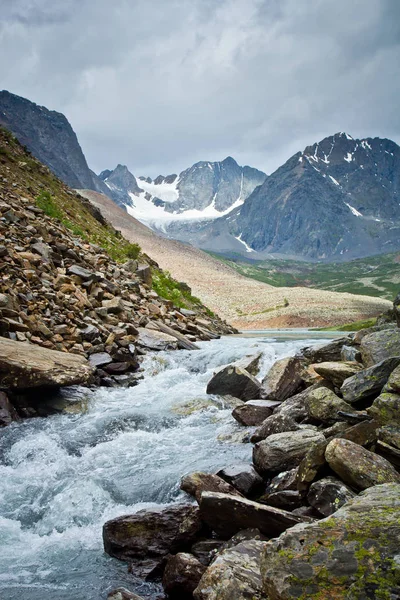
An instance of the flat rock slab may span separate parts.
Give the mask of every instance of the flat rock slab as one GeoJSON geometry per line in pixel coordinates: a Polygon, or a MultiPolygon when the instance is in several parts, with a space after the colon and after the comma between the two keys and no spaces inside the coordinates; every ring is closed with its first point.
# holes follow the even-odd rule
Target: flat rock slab
{"type": "Polygon", "coordinates": [[[219,492],[242,497],[238,490],[219,476],[214,474],[199,472],[195,472],[184,476],[181,480],[180,488],[187,493],[195,497],[198,502],[200,501],[202,493],[206,491],[219,492]]]}
{"type": "Polygon", "coordinates": [[[340,390],[345,401],[350,403],[354,403],[363,400],[380,393],[383,387],[387,382],[392,373],[400,363],[400,356],[386,359],[366,369],[361,370],[352,376],[344,380],[340,390]]]}
{"type": "Polygon", "coordinates": [[[203,575],[194,593],[194,600],[267,600],[262,588],[260,568],[261,553],[265,547],[265,542],[253,539],[244,541],[219,553],[203,575]]]}
{"type": "Polygon", "coordinates": [[[290,357],[284,358],[275,362],[262,381],[262,390],[261,394],[263,398],[267,398],[271,400],[282,401],[294,395],[300,387],[302,383],[301,373],[304,362],[297,358],[290,357]]]}
{"type": "Polygon", "coordinates": [[[257,528],[264,534],[269,537],[277,536],[288,528],[302,521],[301,518],[294,516],[290,513],[276,508],[257,503],[247,499],[235,497],[225,494],[210,492],[204,492],[201,497],[200,508],[201,519],[215,532],[224,539],[228,539],[240,530],[252,528],[257,528]]]}
{"type": "Polygon", "coordinates": [[[269,400],[250,400],[242,405],[234,408],[232,415],[240,424],[247,426],[253,426],[260,425],[266,418],[270,416],[275,408],[280,405],[280,402],[269,400]]]}
{"type": "Polygon", "coordinates": [[[339,362],[333,361],[325,362],[312,364],[311,366],[315,371],[319,375],[339,388],[343,384],[344,380],[352,376],[363,368],[359,363],[352,361],[339,362]]]}
{"type": "Polygon", "coordinates": [[[236,488],[239,492],[245,496],[251,496],[261,491],[265,485],[264,481],[256,471],[252,464],[236,464],[224,468],[218,471],[217,475],[236,488]]]}
{"type": "Polygon", "coordinates": [[[146,348],[150,350],[159,351],[163,351],[171,349],[177,349],[178,345],[177,339],[168,334],[158,331],[150,329],[144,328],[138,328],[139,335],[137,340],[137,344],[146,348]]]}
{"type": "Polygon", "coordinates": [[[372,598],[398,598],[400,579],[400,566],[398,560],[400,532],[400,484],[389,484],[373,487],[347,503],[330,517],[314,523],[299,525],[287,531],[277,539],[266,543],[262,553],[261,568],[265,597],[277,600],[289,600],[303,598],[321,598],[342,600],[372,598]]]}
{"type": "Polygon", "coordinates": [[[226,395],[230,395],[245,401],[253,399],[259,399],[261,384],[256,378],[243,368],[231,364],[217,371],[208,383],[206,390],[207,394],[226,395]]]}
{"type": "Polygon", "coordinates": [[[5,338],[0,338],[0,386],[4,388],[17,389],[26,389],[40,387],[59,387],[86,383],[90,378],[94,370],[85,358],[77,355],[46,349],[30,343],[12,341],[5,338]]]}

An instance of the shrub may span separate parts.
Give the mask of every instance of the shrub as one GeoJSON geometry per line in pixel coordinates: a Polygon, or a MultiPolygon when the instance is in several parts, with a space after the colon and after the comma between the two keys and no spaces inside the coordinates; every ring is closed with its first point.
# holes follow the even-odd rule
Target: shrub
{"type": "Polygon", "coordinates": [[[56,218],[60,220],[62,219],[62,213],[58,207],[50,193],[50,192],[46,191],[42,191],[36,198],[36,203],[38,207],[44,211],[47,216],[51,217],[56,218]]]}
{"type": "Polygon", "coordinates": [[[137,259],[141,251],[141,247],[136,243],[129,243],[126,248],[126,256],[131,259],[137,259]]]}

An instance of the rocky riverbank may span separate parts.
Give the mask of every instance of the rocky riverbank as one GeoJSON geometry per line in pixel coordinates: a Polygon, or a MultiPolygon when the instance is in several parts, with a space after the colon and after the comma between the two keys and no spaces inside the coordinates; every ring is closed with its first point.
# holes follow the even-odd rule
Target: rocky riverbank
{"type": "MultiPolygon", "coordinates": [[[[400,570],[398,562],[400,531],[400,361],[399,296],[392,311],[376,326],[336,340],[321,347],[306,348],[297,356],[276,362],[261,382],[256,376],[259,356],[247,357],[216,372],[208,385],[208,393],[221,395],[233,405],[233,417],[246,428],[243,433],[244,443],[254,443],[252,464],[229,465],[217,473],[190,473],[182,478],[181,489],[197,500],[158,511],[144,511],[105,522],[103,533],[105,552],[129,563],[132,572],[150,578],[161,578],[168,598],[204,600],[286,600],[298,598],[400,598],[400,570]]],[[[115,600],[138,599],[134,593],[121,589],[110,593],[109,598],[115,600]]]]}

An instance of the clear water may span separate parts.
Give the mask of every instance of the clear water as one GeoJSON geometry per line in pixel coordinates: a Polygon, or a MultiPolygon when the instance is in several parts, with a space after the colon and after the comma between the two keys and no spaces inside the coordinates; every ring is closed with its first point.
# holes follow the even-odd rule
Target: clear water
{"type": "Polygon", "coordinates": [[[147,356],[144,363],[145,379],[136,387],[129,389],[100,389],[94,392],[81,391],[89,397],[85,414],[64,414],[34,419],[3,429],[0,434],[0,600],[103,600],[114,586],[123,585],[142,595],[152,594],[155,588],[128,575],[126,565],[104,554],[102,544],[102,525],[107,520],[123,514],[183,500],[184,494],[178,489],[181,475],[196,470],[212,471],[239,461],[250,461],[252,445],[238,442],[243,429],[231,418],[231,412],[216,397],[213,402],[205,393],[206,385],[215,368],[261,350],[264,354],[260,373],[261,377],[277,358],[294,354],[303,346],[317,341],[308,333],[308,338],[276,340],[270,337],[227,337],[211,342],[200,343],[200,351],[178,351],[147,356]]]}

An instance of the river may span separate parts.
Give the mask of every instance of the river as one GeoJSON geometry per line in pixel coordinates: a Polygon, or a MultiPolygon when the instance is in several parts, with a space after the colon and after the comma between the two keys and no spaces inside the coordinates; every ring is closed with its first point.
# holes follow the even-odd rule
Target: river
{"type": "Polygon", "coordinates": [[[105,521],[117,516],[182,500],[185,495],[178,489],[181,475],[195,470],[212,471],[237,462],[251,462],[252,444],[239,443],[244,429],[237,424],[219,399],[207,397],[205,389],[214,369],[249,354],[264,351],[259,377],[263,376],[276,359],[295,354],[302,346],[323,342],[334,336],[326,333],[298,332],[255,332],[247,336],[229,336],[210,342],[202,342],[198,351],[164,352],[146,356],[143,365],[145,377],[138,386],[127,389],[72,390],[70,395],[83,399],[84,411],[76,414],[58,414],[45,418],[30,419],[3,429],[0,437],[0,600],[104,600],[112,588],[121,585],[143,595],[154,593],[154,586],[140,581],[128,573],[126,565],[104,554],[102,546],[102,526],[105,521]]]}

